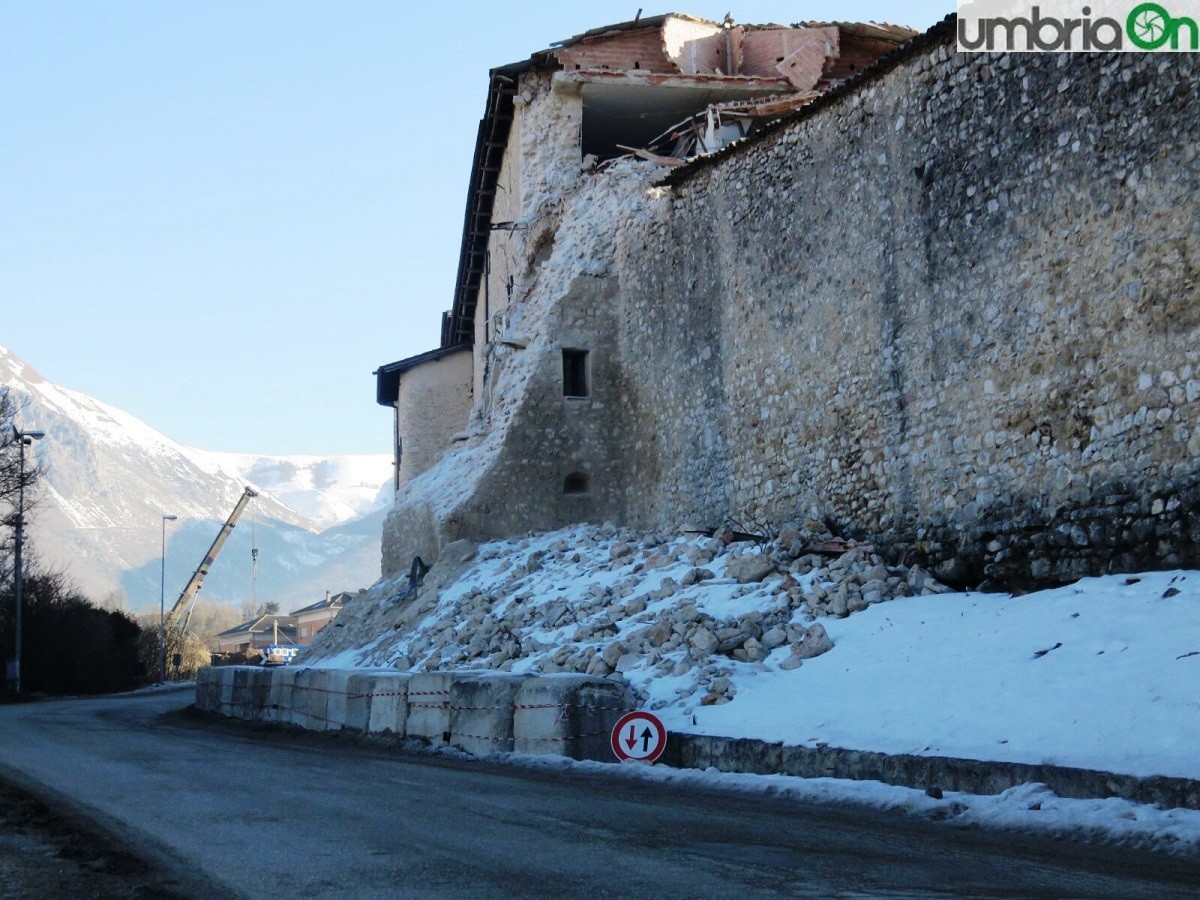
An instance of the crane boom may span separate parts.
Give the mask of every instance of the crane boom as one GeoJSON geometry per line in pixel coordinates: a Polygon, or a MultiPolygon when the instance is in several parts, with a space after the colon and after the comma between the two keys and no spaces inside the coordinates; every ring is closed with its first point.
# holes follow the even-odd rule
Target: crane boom
{"type": "Polygon", "coordinates": [[[203,559],[175,603],[167,618],[167,627],[175,629],[178,622],[178,632],[185,632],[191,616],[194,603],[202,583],[249,501],[259,494],[247,486],[203,559]]]}

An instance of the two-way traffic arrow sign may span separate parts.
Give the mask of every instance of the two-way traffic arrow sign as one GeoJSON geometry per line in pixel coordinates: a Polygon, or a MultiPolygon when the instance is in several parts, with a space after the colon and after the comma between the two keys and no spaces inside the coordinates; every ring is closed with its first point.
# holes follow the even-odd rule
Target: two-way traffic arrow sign
{"type": "Polygon", "coordinates": [[[661,721],[654,714],[643,711],[634,711],[624,715],[615,725],[611,734],[611,746],[616,757],[622,761],[632,760],[652,762],[658,758],[665,749],[667,732],[661,721]]]}

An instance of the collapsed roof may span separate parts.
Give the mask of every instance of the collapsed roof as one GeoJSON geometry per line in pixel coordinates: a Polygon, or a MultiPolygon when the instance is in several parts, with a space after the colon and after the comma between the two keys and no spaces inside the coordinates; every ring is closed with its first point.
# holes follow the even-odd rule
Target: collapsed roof
{"type": "MultiPolygon", "coordinates": [[[[792,25],[738,25],[729,17],[720,23],[675,12],[591,29],[533,54],[529,59],[491,69],[485,113],[479,127],[469,183],[453,306],[442,326],[441,351],[473,344],[475,307],[485,265],[496,187],[513,119],[519,76],[534,69],[551,72],[557,83],[581,92],[583,111],[580,153],[602,159],[632,153],[677,167],[748,136],[764,124],[811,103],[829,89],[866,68],[916,34],[913,29],[886,23],[809,22],[792,25]]],[[[376,371],[378,403],[390,405],[401,372],[434,357],[434,351],[384,366],[376,371]]]]}

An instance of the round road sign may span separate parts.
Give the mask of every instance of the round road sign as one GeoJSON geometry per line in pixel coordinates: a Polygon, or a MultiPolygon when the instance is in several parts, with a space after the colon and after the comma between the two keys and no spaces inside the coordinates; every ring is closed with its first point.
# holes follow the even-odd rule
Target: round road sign
{"type": "Polygon", "coordinates": [[[643,711],[634,711],[623,715],[613,728],[611,735],[611,746],[616,757],[622,761],[634,760],[638,761],[653,762],[662,754],[666,746],[667,731],[659,718],[651,713],[643,711]]]}

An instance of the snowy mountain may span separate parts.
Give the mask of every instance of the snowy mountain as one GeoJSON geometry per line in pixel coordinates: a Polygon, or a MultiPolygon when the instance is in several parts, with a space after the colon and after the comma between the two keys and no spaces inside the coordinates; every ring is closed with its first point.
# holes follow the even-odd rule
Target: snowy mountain
{"type": "Polygon", "coordinates": [[[391,505],[391,457],[375,455],[330,457],[302,456],[277,457],[248,454],[206,453],[207,457],[216,461],[224,472],[239,481],[258,485],[270,492],[272,496],[321,527],[329,527],[391,505]]]}
{"type": "Polygon", "coordinates": [[[40,505],[30,519],[30,546],[42,560],[65,571],[93,600],[124,594],[135,612],[149,609],[159,604],[162,514],[178,515],[179,521],[168,523],[165,589],[168,605],[177,596],[248,484],[261,494],[247,509],[204,584],[203,597],[237,603],[249,597],[278,600],[284,611],[319,600],[326,590],[351,590],[371,584],[379,574],[379,540],[383,511],[390,502],[391,459],[384,455],[328,457],[274,457],[206,452],[181,445],[127,413],[81,393],[54,385],[10,352],[0,346],[0,389],[7,389],[20,407],[19,426],[47,432],[32,448],[46,473],[39,489],[40,505]],[[251,569],[251,546],[259,549],[257,579],[251,569]]]}

